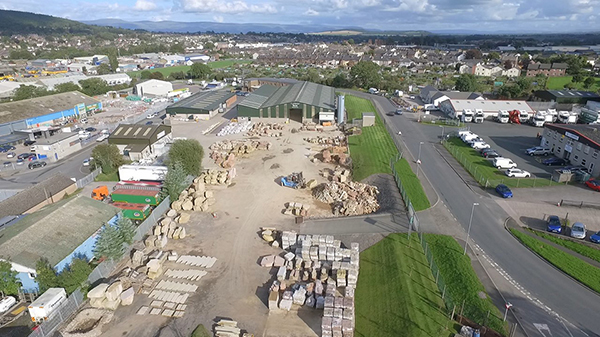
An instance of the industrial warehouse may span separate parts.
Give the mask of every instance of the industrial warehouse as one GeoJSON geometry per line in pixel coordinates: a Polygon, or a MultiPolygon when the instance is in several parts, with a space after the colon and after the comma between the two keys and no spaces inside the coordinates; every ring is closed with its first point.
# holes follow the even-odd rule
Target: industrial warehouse
{"type": "Polygon", "coordinates": [[[232,105],[236,101],[236,97],[235,93],[228,91],[207,91],[197,93],[187,98],[173,104],[166,108],[166,112],[172,116],[178,115],[186,115],[188,120],[207,120],[224,111],[232,105]]]}
{"type": "Polygon", "coordinates": [[[280,87],[276,87],[271,85],[264,85],[254,91],[243,101],[238,106],[238,116],[243,117],[278,118],[288,118],[295,121],[301,122],[314,120],[318,119],[320,113],[328,112],[330,114],[335,113],[336,107],[336,100],[334,88],[310,82],[299,82],[294,84],[280,87]]]}

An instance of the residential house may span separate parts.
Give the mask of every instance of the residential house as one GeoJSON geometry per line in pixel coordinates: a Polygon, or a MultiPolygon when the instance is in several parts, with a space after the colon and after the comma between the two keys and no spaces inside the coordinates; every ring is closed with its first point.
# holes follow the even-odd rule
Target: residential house
{"type": "Polygon", "coordinates": [[[539,74],[545,75],[549,77],[554,77],[565,76],[568,65],[565,63],[556,63],[548,64],[532,62],[528,64],[526,76],[529,77],[534,77],[539,74]]]}

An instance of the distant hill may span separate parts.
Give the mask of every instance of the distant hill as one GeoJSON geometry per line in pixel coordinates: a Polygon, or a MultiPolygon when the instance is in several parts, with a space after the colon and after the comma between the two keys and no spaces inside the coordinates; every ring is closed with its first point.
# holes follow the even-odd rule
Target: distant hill
{"type": "Polygon", "coordinates": [[[127,30],[105,27],[93,26],[80,22],[47,15],[16,11],[4,10],[0,10],[0,35],[8,36],[15,34],[30,34],[47,35],[70,34],[96,34],[101,32],[120,33],[127,33],[127,30]]]}

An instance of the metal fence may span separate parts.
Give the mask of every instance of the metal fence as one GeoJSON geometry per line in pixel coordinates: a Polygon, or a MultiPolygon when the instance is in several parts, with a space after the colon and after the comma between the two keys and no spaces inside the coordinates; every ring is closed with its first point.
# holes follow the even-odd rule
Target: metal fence
{"type": "MultiPolygon", "coordinates": [[[[517,178],[503,177],[495,179],[490,179],[489,176],[482,172],[482,168],[483,164],[477,163],[470,160],[468,155],[464,154],[457,145],[453,144],[448,140],[443,140],[442,142],[444,146],[452,155],[470,174],[480,185],[486,188],[494,188],[499,184],[503,184],[509,187],[541,187],[555,185],[558,183],[551,180],[553,179],[541,178],[535,176],[531,178],[517,178]]],[[[482,156],[480,160],[484,161],[485,160],[482,156]]]]}
{"type": "Polygon", "coordinates": [[[61,324],[69,319],[79,308],[84,301],[84,296],[80,289],[79,289],[74,292],[53,312],[49,318],[40,325],[28,337],[37,337],[52,336],[55,331],[59,328],[61,324]]]}
{"type": "Polygon", "coordinates": [[[406,209],[409,222],[409,238],[412,230],[419,231],[419,220],[417,214],[402,182],[402,179],[395,168],[395,166],[402,158],[403,154],[401,151],[396,157],[391,160],[390,164],[395,180],[397,186],[404,201],[406,209]]]}
{"type": "Polygon", "coordinates": [[[93,182],[94,182],[95,178],[101,173],[101,169],[97,167],[97,169],[91,172],[91,173],[84,177],[76,181],[77,188],[82,188],[87,185],[93,182]]]}

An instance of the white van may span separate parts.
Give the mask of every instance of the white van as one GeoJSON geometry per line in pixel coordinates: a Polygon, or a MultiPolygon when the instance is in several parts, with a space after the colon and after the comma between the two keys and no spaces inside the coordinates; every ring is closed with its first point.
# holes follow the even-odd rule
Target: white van
{"type": "Polygon", "coordinates": [[[498,157],[493,159],[492,163],[496,168],[501,169],[509,169],[516,168],[518,164],[514,163],[511,159],[508,158],[498,157]]]}
{"type": "Polygon", "coordinates": [[[470,134],[466,134],[461,137],[464,143],[465,142],[469,142],[469,141],[479,137],[477,134],[473,133],[468,133],[470,134]]]}
{"type": "Polygon", "coordinates": [[[3,313],[7,311],[14,306],[17,302],[15,298],[11,296],[7,296],[0,301],[0,313],[3,313]]]}

